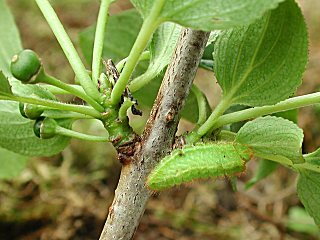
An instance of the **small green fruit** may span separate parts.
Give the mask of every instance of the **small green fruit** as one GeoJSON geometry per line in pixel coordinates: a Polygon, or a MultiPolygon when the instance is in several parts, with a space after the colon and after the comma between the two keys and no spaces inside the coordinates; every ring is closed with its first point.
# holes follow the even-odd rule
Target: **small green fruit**
{"type": "Polygon", "coordinates": [[[42,67],[42,65],[40,59],[37,54],[33,51],[28,49],[22,51],[18,54],[14,56],[13,57],[11,61],[10,69],[13,76],[24,83],[34,83],[36,78],[42,67]]]}
{"type": "Polygon", "coordinates": [[[31,104],[19,103],[19,109],[22,116],[26,118],[35,120],[39,118],[44,111],[42,107],[37,105],[31,104]]]}
{"type": "Polygon", "coordinates": [[[42,139],[49,139],[54,137],[58,134],[56,134],[56,129],[58,125],[55,120],[50,118],[41,117],[35,122],[34,127],[34,132],[36,136],[42,139]]]}

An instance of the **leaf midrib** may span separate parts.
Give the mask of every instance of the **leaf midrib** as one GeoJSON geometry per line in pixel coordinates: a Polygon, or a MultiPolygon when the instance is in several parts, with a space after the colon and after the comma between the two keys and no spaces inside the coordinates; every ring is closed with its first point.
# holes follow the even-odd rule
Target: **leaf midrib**
{"type": "MultiPolygon", "coordinates": [[[[227,94],[225,98],[228,99],[232,99],[235,94],[239,89],[242,85],[243,83],[248,77],[254,68],[253,65],[255,61],[260,48],[262,43],[265,36],[270,23],[271,13],[272,12],[269,12],[267,17],[265,26],[262,33],[255,51],[248,68],[244,75],[243,76],[238,83],[233,86],[231,91],[227,94]]],[[[232,83],[232,86],[235,80],[235,79],[232,79],[231,85],[232,83]]],[[[242,47],[240,50],[241,53],[243,49],[243,44],[242,47]]],[[[237,63],[237,68],[238,66],[238,64],[239,60],[237,63]]],[[[234,102],[234,99],[233,100],[234,102]]]]}

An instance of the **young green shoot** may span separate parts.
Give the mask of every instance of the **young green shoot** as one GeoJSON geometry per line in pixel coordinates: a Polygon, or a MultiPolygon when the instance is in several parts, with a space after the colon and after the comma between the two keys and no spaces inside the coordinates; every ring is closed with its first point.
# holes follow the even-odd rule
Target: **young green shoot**
{"type": "Polygon", "coordinates": [[[228,124],[239,122],[262,116],[269,115],[274,113],[281,112],[304,107],[320,103],[320,93],[314,93],[305,95],[291,98],[290,98],[281,102],[277,104],[251,108],[223,115],[222,116],[223,112],[231,105],[229,103],[222,100],[205,123],[201,127],[195,131],[190,133],[187,137],[187,141],[190,143],[197,141],[203,136],[211,131],[228,124]]]}
{"type": "Polygon", "coordinates": [[[89,141],[94,142],[108,142],[110,141],[109,136],[98,136],[90,135],[78,132],[66,128],[60,127],[62,126],[57,126],[55,130],[56,134],[65,136],[81,140],[89,141]]]}
{"type": "Polygon", "coordinates": [[[308,94],[301,96],[290,98],[281,102],[277,104],[273,105],[258,107],[251,108],[227,114],[219,117],[216,121],[211,124],[214,129],[216,129],[222,126],[233,123],[247,120],[271,114],[290,110],[304,107],[320,103],[320,93],[318,92],[316,93],[308,94]]]}
{"type": "Polygon", "coordinates": [[[33,104],[47,107],[64,111],[68,111],[75,112],[90,116],[97,119],[101,119],[102,116],[101,113],[94,109],[88,106],[77,105],[73,104],[67,104],[59,102],[43,99],[38,98],[26,97],[11,95],[0,95],[0,100],[6,100],[19,102],[33,104]]]}
{"type": "Polygon", "coordinates": [[[54,119],[42,117],[36,120],[34,124],[34,128],[33,129],[36,136],[42,139],[49,139],[55,137],[56,135],[60,135],[64,136],[78,139],[82,140],[98,142],[105,142],[110,141],[108,136],[98,136],[90,135],[74,131],[64,127],[60,126],[56,120],[54,119]]]}
{"type": "Polygon", "coordinates": [[[114,1],[110,0],[101,0],[101,3],[97,21],[97,22],[94,45],[93,49],[92,70],[92,79],[97,86],[98,82],[98,79],[101,72],[101,62],[103,50],[104,40],[108,19],[109,13],[108,15],[110,4],[114,1]]]}
{"type": "Polygon", "coordinates": [[[209,117],[199,128],[192,132],[187,136],[187,142],[191,144],[192,143],[197,142],[203,136],[211,131],[213,126],[219,117],[229,108],[231,104],[229,103],[231,102],[226,99],[222,98],[222,99],[209,117]]]}
{"type": "Polygon", "coordinates": [[[144,21],[142,27],[140,31],[133,47],[132,48],[127,61],[124,67],[119,79],[115,85],[111,95],[111,103],[115,104],[119,103],[122,94],[126,87],[135,68],[142,53],[145,49],[154,32],[161,22],[158,18],[163,6],[166,1],[164,0],[155,1],[149,14],[144,21]]]}
{"type": "Polygon", "coordinates": [[[120,121],[125,121],[127,118],[127,110],[133,105],[135,104],[129,99],[125,99],[125,100],[122,104],[119,110],[118,117],[120,121]]]}
{"type": "Polygon", "coordinates": [[[95,109],[100,112],[104,112],[104,108],[92,98],[84,92],[73,86],[65,83],[51,76],[47,75],[46,75],[42,77],[44,78],[39,79],[41,80],[41,82],[49,84],[66,91],[69,94],[71,94],[78,97],[82,99],[92,106],[95,109]]]}
{"type": "Polygon", "coordinates": [[[198,122],[197,120],[197,125],[202,125],[207,119],[207,101],[205,96],[198,87],[194,84],[193,83],[191,90],[194,94],[196,97],[199,111],[198,122]]]}
{"type": "MultiPolygon", "coordinates": [[[[65,95],[70,94],[70,92],[55,86],[48,84],[42,84],[41,86],[48,90],[50,92],[55,95],[60,94],[65,95]]],[[[83,94],[85,94],[85,93],[82,87],[78,85],[74,84],[67,84],[72,87],[78,91],[79,91],[83,94]]]]}
{"type": "Polygon", "coordinates": [[[42,116],[47,117],[54,119],[76,119],[74,120],[81,119],[94,119],[94,117],[87,115],[82,114],[80,113],[68,111],[64,111],[53,109],[45,109],[45,110],[42,114],[42,116]]]}
{"type": "MultiPolygon", "coordinates": [[[[150,51],[144,51],[141,55],[139,59],[139,63],[140,61],[149,60],[151,56],[150,51]]],[[[120,72],[122,71],[125,65],[128,60],[128,56],[127,58],[121,60],[116,66],[117,70],[120,72]]]]}
{"type": "Polygon", "coordinates": [[[44,16],[57,39],[69,62],[76,75],[79,79],[82,86],[87,94],[98,102],[100,102],[101,98],[100,94],[97,88],[91,79],[75,48],[73,44],[60,21],[58,17],[48,0],[35,0],[37,4],[44,16]]]}

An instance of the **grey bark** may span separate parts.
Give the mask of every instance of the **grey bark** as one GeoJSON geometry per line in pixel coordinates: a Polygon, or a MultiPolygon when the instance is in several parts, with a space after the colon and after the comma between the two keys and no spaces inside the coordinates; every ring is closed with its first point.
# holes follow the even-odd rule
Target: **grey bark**
{"type": "Polygon", "coordinates": [[[151,194],[145,185],[146,179],[149,173],[160,160],[171,151],[175,136],[179,119],[179,113],[182,108],[196,74],[197,69],[210,33],[188,29],[183,29],[177,45],[170,66],[168,67],[145,129],[141,142],[136,144],[136,152],[131,163],[123,166],[113,202],[109,210],[109,214],[99,240],[127,240],[132,239],[141,218],[145,210],[146,204],[151,194]]]}

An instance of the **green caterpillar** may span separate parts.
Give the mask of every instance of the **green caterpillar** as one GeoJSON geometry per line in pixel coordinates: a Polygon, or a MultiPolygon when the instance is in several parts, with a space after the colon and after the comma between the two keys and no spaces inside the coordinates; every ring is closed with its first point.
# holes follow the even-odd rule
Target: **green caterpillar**
{"type": "Polygon", "coordinates": [[[153,190],[162,190],[168,188],[197,179],[203,179],[211,177],[216,177],[228,175],[245,171],[245,163],[251,158],[252,154],[251,150],[247,147],[241,144],[235,143],[203,143],[192,146],[186,146],[181,149],[174,149],[171,154],[162,159],[158,166],[152,171],[147,180],[147,186],[153,190]]]}

